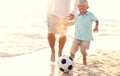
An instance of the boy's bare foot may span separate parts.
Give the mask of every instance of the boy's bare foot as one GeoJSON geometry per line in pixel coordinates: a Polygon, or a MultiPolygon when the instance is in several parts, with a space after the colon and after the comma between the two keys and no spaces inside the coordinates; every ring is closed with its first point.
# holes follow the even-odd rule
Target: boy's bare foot
{"type": "Polygon", "coordinates": [[[83,65],[87,65],[87,63],[85,62],[83,62],[83,65]]]}

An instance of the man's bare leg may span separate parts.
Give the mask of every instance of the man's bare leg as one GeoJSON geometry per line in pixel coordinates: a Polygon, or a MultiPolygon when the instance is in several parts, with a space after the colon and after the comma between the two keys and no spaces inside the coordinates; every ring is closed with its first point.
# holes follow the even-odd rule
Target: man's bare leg
{"type": "Polygon", "coordinates": [[[55,42],[56,38],[55,40],[55,34],[53,33],[49,33],[48,35],[48,39],[49,45],[51,49],[51,61],[54,62],[55,62],[55,52],[54,45],[55,47],[55,42]]]}
{"type": "Polygon", "coordinates": [[[60,36],[59,43],[59,47],[58,56],[59,58],[62,54],[62,51],[66,41],[66,36],[62,36],[61,38],[60,36]]]}

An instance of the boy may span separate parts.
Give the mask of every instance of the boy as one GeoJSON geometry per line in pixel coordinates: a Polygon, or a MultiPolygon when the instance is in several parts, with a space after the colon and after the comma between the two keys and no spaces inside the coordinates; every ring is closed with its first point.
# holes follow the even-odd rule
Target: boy
{"type": "Polygon", "coordinates": [[[71,49],[70,54],[73,59],[75,56],[75,54],[79,48],[80,46],[80,50],[83,57],[83,64],[86,65],[87,65],[86,58],[87,55],[86,50],[90,49],[89,48],[90,42],[91,41],[93,40],[92,33],[92,22],[95,21],[96,23],[96,25],[94,29],[93,30],[94,32],[98,32],[98,25],[99,23],[97,19],[93,14],[94,13],[92,13],[86,10],[89,8],[88,3],[86,0],[80,0],[79,5],[78,3],[79,14],[77,14],[74,20],[75,26],[75,34],[71,49]]]}

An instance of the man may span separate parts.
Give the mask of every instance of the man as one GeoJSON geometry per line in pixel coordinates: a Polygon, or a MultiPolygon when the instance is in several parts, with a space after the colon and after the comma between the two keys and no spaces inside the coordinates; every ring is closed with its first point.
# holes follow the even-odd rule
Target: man
{"type": "MultiPolygon", "coordinates": [[[[60,35],[59,40],[59,45],[58,56],[60,57],[62,54],[62,50],[65,44],[66,40],[66,35],[67,27],[64,27],[64,24],[59,23],[65,20],[63,19],[66,18],[69,14],[69,19],[71,19],[75,16],[73,14],[75,13],[77,9],[77,5],[74,6],[74,9],[70,15],[70,8],[71,0],[49,0],[48,3],[48,9],[47,13],[48,21],[47,26],[48,24],[48,39],[49,45],[51,49],[51,58],[50,58],[53,63],[55,60],[55,50],[54,46],[55,48],[55,43],[56,39],[55,34],[59,34],[60,35]]],[[[76,0],[75,5],[77,1],[78,0],[76,0]]]]}

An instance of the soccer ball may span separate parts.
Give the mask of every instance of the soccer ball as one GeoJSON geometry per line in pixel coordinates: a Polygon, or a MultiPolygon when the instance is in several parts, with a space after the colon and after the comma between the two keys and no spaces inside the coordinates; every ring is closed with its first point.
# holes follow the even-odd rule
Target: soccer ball
{"type": "Polygon", "coordinates": [[[57,63],[59,70],[65,73],[68,73],[73,69],[74,65],[73,59],[69,56],[68,55],[64,55],[60,57],[59,58],[57,62],[57,63]]]}

